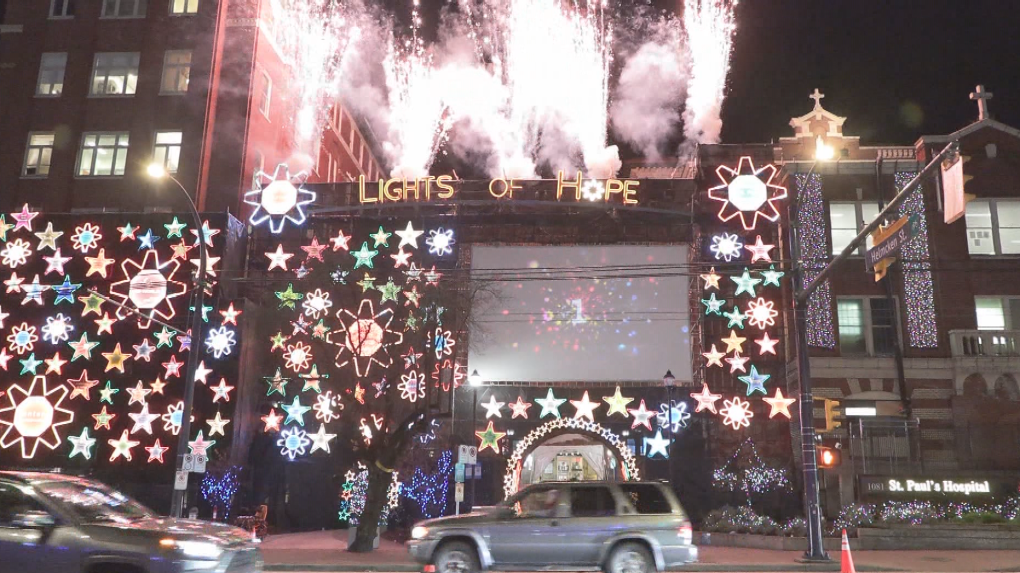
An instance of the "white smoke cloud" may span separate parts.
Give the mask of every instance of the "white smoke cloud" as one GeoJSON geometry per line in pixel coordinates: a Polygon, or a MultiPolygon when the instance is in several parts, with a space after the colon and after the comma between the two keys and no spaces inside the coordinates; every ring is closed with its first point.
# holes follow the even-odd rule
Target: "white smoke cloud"
{"type": "Polygon", "coordinates": [[[641,152],[646,159],[653,162],[660,161],[665,145],[678,129],[680,121],[680,112],[686,87],[687,74],[680,50],[679,41],[671,42],[667,36],[645,43],[626,61],[619,78],[610,112],[611,124],[615,135],[641,152]]]}

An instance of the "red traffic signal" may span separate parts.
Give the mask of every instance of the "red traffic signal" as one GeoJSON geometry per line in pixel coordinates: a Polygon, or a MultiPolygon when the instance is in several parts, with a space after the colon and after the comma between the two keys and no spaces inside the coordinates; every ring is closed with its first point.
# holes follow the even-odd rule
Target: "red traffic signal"
{"type": "Polygon", "coordinates": [[[831,468],[838,467],[841,463],[841,453],[839,449],[831,447],[821,446],[817,448],[817,461],[819,466],[823,468],[831,468]]]}

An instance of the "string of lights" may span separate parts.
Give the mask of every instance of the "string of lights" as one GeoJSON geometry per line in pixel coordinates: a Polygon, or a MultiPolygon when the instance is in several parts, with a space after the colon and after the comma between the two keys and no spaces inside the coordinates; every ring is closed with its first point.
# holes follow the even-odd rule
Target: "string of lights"
{"type": "MultiPolygon", "coordinates": [[[[908,197],[900,209],[900,216],[918,215],[920,223],[915,237],[903,245],[902,252],[913,261],[903,261],[903,285],[907,310],[907,329],[910,346],[917,348],[934,348],[938,346],[938,336],[934,297],[934,288],[929,262],[929,240],[924,201],[924,191],[922,186],[908,197]]],[[[915,172],[897,172],[894,177],[897,190],[901,189],[914,178],[915,172]]]]}
{"type": "MultiPolygon", "coordinates": [[[[826,222],[826,213],[822,190],[822,177],[819,173],[803,174],[797,173],[795,178],[798,189],[799,204],[798,211],[798,236],[800,243],[800,256],[804,265],[803,278],[804,284],[808,284],[819,274],[830,254],[826,222]]],[[[825,281],[807,299],[807,339],[810,346],[834,349],[836,344],[830,281],[825,281]]]]}

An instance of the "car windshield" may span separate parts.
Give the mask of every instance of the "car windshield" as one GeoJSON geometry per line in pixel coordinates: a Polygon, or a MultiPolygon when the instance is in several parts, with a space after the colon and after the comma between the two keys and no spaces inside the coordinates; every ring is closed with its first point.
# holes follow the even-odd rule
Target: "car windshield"
{"type": "Polygon", "coordinates": [[[119,492],[98,484],[67,481],[36,484],[35,488],[48,498],[60,504],[77,515],[83,520],[89,522],[103,522],[126,523],[154,515],[151,510],[119,492]]]}

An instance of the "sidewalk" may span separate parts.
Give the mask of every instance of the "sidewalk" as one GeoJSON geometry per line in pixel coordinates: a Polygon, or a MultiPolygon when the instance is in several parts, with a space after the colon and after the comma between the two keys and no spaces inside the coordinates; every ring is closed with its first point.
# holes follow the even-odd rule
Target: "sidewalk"
{"type": "MultiPolygon", "coordinates": [[[[390,572],[420,572],[422,567],[410,561],[403,545],[384,539],[377,550],[367,554],[347,553],[346,548],[346,531],[336,530],[270,536],[262,545],[267,571],[363,572],[367,571],[390,572]]],[[[1020,551],[857,551],[853,556],[858,571],[884,571],[957,572],[1020,571],[1020,551]]],[[[797,563],[800,553],[754,549],[701,546],[699,563],[686,570],[693,571],[783,572],[788,571],[839,571],[839,553],[829,554],[834,559],[831,565],[805,565],[797,563]]]]}

